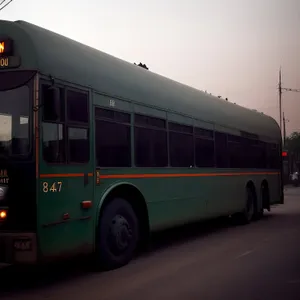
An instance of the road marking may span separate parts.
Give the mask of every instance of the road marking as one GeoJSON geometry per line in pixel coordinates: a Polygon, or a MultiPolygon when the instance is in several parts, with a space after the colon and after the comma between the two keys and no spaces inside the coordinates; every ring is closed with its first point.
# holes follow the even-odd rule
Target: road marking
{"type": "Polygon", "coordinates": [[[247,251],[236,257],[236,259],[238,259],[242,257],[246,256],[252,253],[254,250],[250,250],[248,251],[247,251]]]}

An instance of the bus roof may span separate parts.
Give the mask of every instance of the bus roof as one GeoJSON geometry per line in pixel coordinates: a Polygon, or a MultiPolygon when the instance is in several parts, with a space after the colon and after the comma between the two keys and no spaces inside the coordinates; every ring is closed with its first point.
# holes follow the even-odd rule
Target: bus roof
{"type": "Polygon", "coordinates": [[[117,58],[45,29],[24,21],[0,21],[0,38],[7,36],[14,40],[16,51],[21,57],[22,63],[21,69],[35,69],[44,74],[79,85],[88,87],[108,95],[130,100],[149,106],[175,112],[189,116],[193,118],[233,129],[246,131],[277,142],[281,139],[280,129],[276,121],[272,118],[263,114],[240,106],[185,85],[174,81],[117,58]]]}

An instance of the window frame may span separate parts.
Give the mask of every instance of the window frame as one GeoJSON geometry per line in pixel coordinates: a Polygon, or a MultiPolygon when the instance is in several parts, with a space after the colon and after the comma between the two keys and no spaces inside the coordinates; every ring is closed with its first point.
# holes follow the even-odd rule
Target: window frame
{"type": "Polygon", "coordinates": [[[201,169],[216,168],[216,162],[215,147],[216,149],[215,140],[215,130],[213,129],[209,129],[194,125],[193,127],[194,133],[194,164],[195,168],[201,169]],[[200,140],[204,140],[213,142],[213,166],[208,166],[210,167],[204,166],[198,166],[197,163],[197,157],[196,144],[198,139],[200,140]],[[213,133],[209,135],[204,134],[201,133],[213,133]]]}
{"type": "Polygon", "coordinates": [[[170,133],[184,134],[184,135],[192,137],[192,141],[193,145],[192,144],[191,150],[193,151],[192,156],[193,157],[192,168],[196,168],[195,163],[195,134],[194,125],[190,125],[178,122],[172,120],[168,120],[168,146],[169,154],[168,152],[169,162],[169,167],[172,168],[189,168],[192,166],[172,166],[171,147],[170,143],[171,137],[170,133]],[[181,125],[184,129],[192,128],[191,132],[188,132],[184,130],[180,131],[179,129],[181,125]]]}
{"type": "Polygon", "coordinates": [[[89,90],[70,86],[59,82],[56,82],[53,84],[48,80],[42,78],[39,83],[39,89],[41,92],[39,96],[39,101],[42,106],[40,121],[41,135],[40,133],[41,141],[41,148],[43,161],[48,165],[54,166],[87,165],[91,160],[91,130],[90,126],[91,122],[90,117],[90,96],[91,94],[89,90]],[[44,140],[43,129],[43,123],[60,124],[63,126],[63,131],[65,154],[65,162],[49,162],[44,159],[44,148],[43,144],[44,140]],[[53,85],[57,88],[63,89],[62,90],[64,109],[64,116],[63,120],[53,121],[54,120],[49,121],[45,120],[44,115],[44,109],[42,91],[42,85],[51,86],[53,85]],[[85,162],[70,162],[70,154],[68,129],[69,127],[74,128],[88,129],[89,153],[89,159],[85,162]],[[69,121],[68,116],[68,110],[67,91],[69,90],[80,93],[86,95],[87,103],[87,109],[88,119],[87,123],[69,121]]]}
{"type": "Polygon", "coordinates": [[[134,137],[132,134],[132,114],[134,113],[125,110],[111,107],[109,107],[97,104],[93,104],[93,108],[92,108],[94,116],[94,147],[95,165],[97,169],[124,169],[133,168],[134,166],[134,161],[132,153],[134,151],[133,148],[133,141],[134,137]],[[97,153],[96,144],[97,146],[96,137],[96,124],[97,120],[99,121],[103,121],[109,123],[119,124],[124,125],[128,127],[130,132],[130,166],[102,166],[98,165],[97,153]],[[123,113],[129,115],[129,121],[128,123],[124,121],[115,120],[115,118],[109,118],[101,116],[96,115],[96,109],[100,109],[108,111],[115,112],[123,113]]]}
{"type": "Polygon", "coordinates": [[[169,142],[169,139],[168,120],[163,118],[151,115],[149,115],[141,113],[134,113],[134,121],[132,126],[133,128],[133,149],[130,151],[134,151],[134,161],[133,163],[136,168],[168,168],[170,164],[169,142]],[[165,166],[137,166],[136,162],[137,158],[136,153],[137,153],[136,149],[137,145],[136,133],[135,128],[140,128],[148,130],[155,130],[166,133],[166,149],[167,158],[165,166]],[[136,122],[136,116],[141,117],[149,118],[154,120],[154,119],[163,121],[164,122],[164,126],[156,126],[147,124],[143,124],[139,122],[136,122]]]}

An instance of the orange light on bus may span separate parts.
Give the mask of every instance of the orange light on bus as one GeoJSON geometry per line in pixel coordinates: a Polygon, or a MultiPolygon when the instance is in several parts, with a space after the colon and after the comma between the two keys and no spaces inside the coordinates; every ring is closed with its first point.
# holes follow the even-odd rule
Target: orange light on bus
{"type": "Polygon", "coordinates": [[[4,221],[7,217],[7,211],[5,210],[0,210],[0,221],[4,221]]]}
{"type": "Polygon", "coordinates": [[[0,53],[4,53],[5,51],[5,42],[3,41],[1,42],[0,43],[0,53]]]}

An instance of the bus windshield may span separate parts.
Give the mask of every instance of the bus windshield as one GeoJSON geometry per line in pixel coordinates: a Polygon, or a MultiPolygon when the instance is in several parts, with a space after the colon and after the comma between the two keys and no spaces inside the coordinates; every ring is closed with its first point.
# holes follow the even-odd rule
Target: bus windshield
{"type": "Polygon", "coordinates": [[[29,132],[29,118],[30,108],[29,104],[30,94],[29,86],[25,85],[15,89],[4,91],[0,91],[0,156],[7,156],[24,155],[28,154],[30,149],[29,132]]]}

